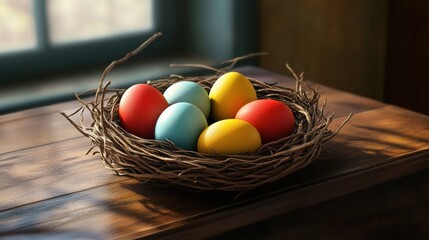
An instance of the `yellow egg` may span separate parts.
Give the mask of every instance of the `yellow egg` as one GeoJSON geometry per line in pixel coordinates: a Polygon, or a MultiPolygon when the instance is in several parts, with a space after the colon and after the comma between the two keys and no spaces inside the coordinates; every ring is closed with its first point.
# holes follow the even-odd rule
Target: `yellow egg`
{"type": "Polygon", "coordinates": [[[241,74],[237,72],[228,72],[217,79],[210,91],[209,96],[211,103],[211,116],[213,120],[218,121],[223,119],[227,119],[234,118],[239,109],[246,104],[257,99],[256,93],[250,81],[246,77],[241,74]]]}
{"type": "Polygon", "coordinates": [[[219,154],[242,154],[256,151],[261,145],[261,138],[259,133],[255,127],[246,121],[238,119],[226,119],[214,123],[205,129],[198,138],[198,151],[200,152],[212,154],[218,153],[219,154]]]}

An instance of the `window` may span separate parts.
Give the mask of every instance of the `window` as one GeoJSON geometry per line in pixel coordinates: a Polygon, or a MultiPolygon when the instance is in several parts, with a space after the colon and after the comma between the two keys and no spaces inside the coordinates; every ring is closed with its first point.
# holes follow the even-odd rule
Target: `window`
{"type": "Polygon", "coordinates": [[[0,0],[0,86],[31,78],[35,78],[46,73],[57,72],[93,65],[104,65],[134,48],[145,39],[154,33],[159,26],[156,20],[157,6],[153,0],[0,0]]]}
{"type": "Polygon", "coordinates": [[[92,83],[96,86],[103,69],[114,60],[118,59],[133,50],[156,32],[162,32],[163,36],[137,56],[109,76],[118,78],[111,85],[120,82],[121,87],[137,82],[162,77],[172,73],[181,74],[189,74],[189,69],[169,69],[169,63],[193,63],[216,64],[223,60],[258,51],[258,0],[252,0],[123,0],[0,0],[0,114],[63,100],[73,100],[72,92],[80,92],[90,89],[87,84],[92,83]]]}
{"type": "Polygon", "coordinates": [[[29,0],[0,0],[0,53],[17,51],[36,47],[36,33],[33,14],[33,2],[29,0]]]}
{"type": "MultiPolygon", "coordinates": [[[[121,35],[126,34],[143,32],[151,29],[153,25],[152,20],[152,0],[45,0],[47,9],[46,24],[39,24],[37,29],[40,36],[44,32],[48,32],[48,44],[52,45],[121,35]]],[[[17,50],[36,48],[37,44],[42,45],[43,43],[37,42],[36,35],[36,16],[43,17],[44,8],[43,10],[40,5],[44,5],[41,1],[25,0],[0,0],[0,43],[0,53],[19,51],[17,50]]],[[[43,41],[40,37],[38,41],[43,41]]]]}
{"type": "Polygon", "coordinates": [[[130,33],[136,33],[151,30],[152,26],[152,4],[151,0],[47,0],[47,11],[49,30],[49,38],[53,44],[72,42],[93,39],[102,38],[130,33]]]}

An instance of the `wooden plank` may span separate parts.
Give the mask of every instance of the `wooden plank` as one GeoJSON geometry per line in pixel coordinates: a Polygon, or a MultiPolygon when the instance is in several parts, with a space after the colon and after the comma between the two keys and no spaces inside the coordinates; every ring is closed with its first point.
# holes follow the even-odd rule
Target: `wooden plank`
{"type": "Polygon", "coordinates": [[[80,107],[80,106],[79,102],[75,101],[66,101],[68,102],[63,102],[45,106],[41,107],[32,108],[27,110],[6,114],[0,116],[0,124],[11,121],[16,121],[22,119],[30,118],[35,117],[39,117],[45,115],[59,112],[59,111],[67,109],[71,109],[80,107]]]}
{"type": "MultiPolygon", "coordinates": [[[[427,168],[429,157],[429,117],[392,106],[382,108],[357,114],[347,126],[331,141],[327,143],[321,158],[301,171],[295,173],[279,182],[246,194],[238,201],[232,201],[233,194],[224,193],[190,193],[170,188],[162,188],[150,185],[141,185],[136,180],[113,176],[106,171],[95,157],[88,158],[82,157],[85,144],[82,137],[26,150],[1,155],[3,164],[1,177],[2,195],[0,203],[0,232],[7,233],[23,231],[35,231],[39,229],[62,231],[78,230],[99,235],[104,238],[137,237],[158,233],[160,237],[175,234],[179,236],[209,236],[228,229],[232,229],[283,213],[371,186],[427,168]],[[16,171],[6,171],[14,166],[18,167],[16,171]],[[18,196],[12,201],[10,196],[18,196]],[[190,233],[202,235],[185,235],[190,233]],[[33,156],[30,162],[29,156],[33,156]]],[[[333,129],[343,121],[341,117],[333,122],[333,129]]]]}
{"type": "Polygon", "coordinates": [[[72,139],[22,150],[0,155],[0,191],[5,194],[0,194],[0,211],[6,209],[28,204],[46,199],[52,198],[78,191],[95,187],[119,180],[116,176],[112,175],[101,163],[99,156],[85,156],[86,151],[89,149],[90,140],[82,137],[72,139]]]}
{"type": "MultiPolygon", "coordinates": [[[[356,149],[361,152],[376,157],[380,155],[391,157],[398,156],[402,154],[420,150],[429,146],[429,116],[410,111],[394,106],[386,106],[382,108],[355,115],[347,126],[332,141],[328,143],[328,148],[334,145],[337,145],[336,152],[341,150],[338,148],[346,149],[347,147],[356,149]]],[[[340,121],[336,121],[330,126],[334,129],[340,121]]]]}
{"type": "Polygon", "coordinates": [[[427,188],[429,184],[429,171],[427,170],[403,178],[394,180],[380,185],[295,211],[224,234],[216,236],[212,239],[221,239],[225,240],[234,239],[315,239],[315,232],[318,239],[349,239],[351,235],[355,239],[427,239],[429,235],[428,211],[429,207],[429,192],[427,188]]]}
{"type": "MultiPolygon", "coordinates": [[[[86,232],[98,236],[102,239],[142,237],[152,235],[157,238],[198,239],[211,236],[224,231],[230,230],[268,218],[358,190],[362,187],[367,187],[380,183],[375,180],[384,181],[393,176],[383,171],[378,171],[371,174],[366,173],[364,179],[367,186],[362,184],[362,178],[352,174],[277,194],[259,197],[248,198],[239,202],[233,202],[230,195],[209,193],[184,193],[174,189],[167,189],[153,188],[149,185],[142,186],[131,180],[45,200],[18,208],[0,212],[0,232],[7,234],[15,233],[21,231],[36,231],[40,229],[59,232],[66,231],[75,231],[86,232]]],[[[414,167],[422,167],[421,164],[414,167]]],[[[404,160],[410,163],[409,159],[404,160]]]]}
{"type": "Polygon", "coordinates": [[[219,207],[232,201],[231,195],[226,195],[210,193],[199,194],[180,191],[176,189],[153,187],[149,185],[142,186],[137,180],[129,179],[128,180],[57,197],[48,199],[5,211],[0,211],[0,232],[6,234],[22,231],[34,231],[41,228],[47,231],[55,230],[56,232],[69,231],[75,231],[88,232],[101,237],[101,239],[123,238],[133,236],[137,233],[141,235],[147,235],[165,228],[181,225],[190,216],[195,216],[211,208],[219,207]]]}
{"type": "MultiPolygon", "coordinates": [[[[42,113],[33,115],[33,111],[28,112],[30,116],[25,117],[25,110],[19,118],[3,122],[0,125],[1,138],[4,139],[0,147],[0,153],[4,153],[11,152],[60,141],[81,136],[81,134],[73,127],[70,124],[64,117],[60,115],[60,110],[56,111],[51,111],[51,109],[46,109],[47,112],[43,112],[44,108],[40,108],[42,113]]],[[[72,112],[71,110],[66,112],[72,112]]]]}
{"type": "MultiPolygon", "coordinates": [[[[72,113],[82,105],[77,101],[69,101],[45,106],[3,115],[0,115],[0,135],[2,139],[5,139],[0,146],[0,154],[20,150],[26,149],[82,136],[60,113],[63,111],[68,114],[72,113]],[[9,141],[6,139],[12,139],[9,141]]],[[[90,116],[88,111],[86,111],[85,118],[90,121],[90,116]]],[[[74,120],[79,121],[79,117],[75,117],[74,120]]]]}

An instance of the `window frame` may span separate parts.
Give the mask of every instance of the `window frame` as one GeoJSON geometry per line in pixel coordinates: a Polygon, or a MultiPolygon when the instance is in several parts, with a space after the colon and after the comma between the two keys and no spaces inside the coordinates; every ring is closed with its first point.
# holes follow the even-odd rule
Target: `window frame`
{"type": "Polygon", "coordinates": [[[177,13],[170,10],[180,5],[173,1],[165,0],[153,0],[152,4],[153,10],[153,26],[151,30],[131,33],[126,33],[109,37],[80,41],[73,43],[55,44],[51,44],[49,39],[46,0],[33,0],[35,25],[36,29],[36,47],[28,49],[6,52],[0,54],[0,86],[26,82],[41,78],[46,75],[76,70],[77,69],[86,69],[96,66],[104,66],[128,52],[134,49],[146,39],[153,35],[155,32],[164,31],[168,32],[153,46],[145,50],[144,58],[156,57],[156,52],[162,49],[162,52],[169,51],[176,54],[178,48],[173,47],[178,44],[172,40],[176,38],[177,31],[170,31],[177,28],[180,21],[165,21],[162,17],[165,11],[173,17],[179,17],[177,13]],[[172,8],[171,5],[177,5],[172,8]]]}

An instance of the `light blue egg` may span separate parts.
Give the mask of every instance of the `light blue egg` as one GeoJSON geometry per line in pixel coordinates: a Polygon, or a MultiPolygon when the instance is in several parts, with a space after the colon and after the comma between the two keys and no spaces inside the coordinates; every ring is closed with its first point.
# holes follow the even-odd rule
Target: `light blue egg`
{"type": "Polygon", "coordinates": [[[208,126],[206,118],[199,108],[192,104],[185,102],[180,102],[169,106],[162,112],[157,121],[155,128],[155,139],[164,141],[168,139],[178,146],[185,149],[192,150],[196,150],[198,138],[202,131],[208,126]]]}
{"type": "Polygon", "coordinates": [[[206,118],[209,116],[210,110],[210,102],[208,94],[204,88],[197,83],[189,81],[181,81],[174,84],[167,88],[165,92],[164,91],[164,96],[169,104],[171,105],[175,103],[182,102],[187,102],[192,104],[198,107],[202,111],[206,118]]]}

